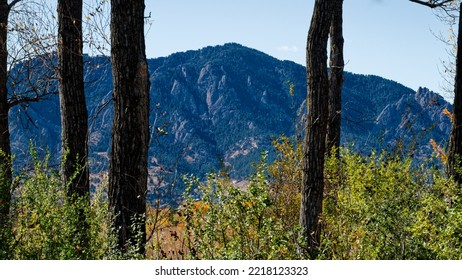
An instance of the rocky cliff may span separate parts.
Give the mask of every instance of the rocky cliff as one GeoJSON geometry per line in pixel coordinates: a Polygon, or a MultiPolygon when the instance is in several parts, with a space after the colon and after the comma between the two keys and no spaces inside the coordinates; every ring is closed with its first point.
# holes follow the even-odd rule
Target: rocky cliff
{"type": "MultiPolygon", "coordinates": [[[[162,184],[167,181],[179,181],[180,175],[190,173],[202,175],[211,170],[226,166],[230,167],[235,178],[246,177],[252,170],[251,163],[257,161],[264,150],[272,151],[270,141],[281,134],[294,135],[301,132],[301,122],[305,113],[306,83],[305,67],[289,61],[280,61],[261,52],[236,44],[226,44],[149,60],[151,87],[151,130],[150,169],[153,174],[163,174],[161,178],[153,176],[150,184],[162,184]],[[294,84],[294,95],[289,95],[289,83],[294,84]]],[[[397,147],[407,147],[420,156],[431,153],[429,138],[444,145],[450,129],[449,119],[441,113],[444,108],[451,110],[451,105],[440,96],[423,87],[415,91],[398,83],[375,76],[345,73],[343,97],[342,144],[369,154],[371,148],[392,150],[397,147]]],[[[91,129],[89,137],[92,172],[97,173],[106,170],[112,122],[111,88],[112,84],[109,60],[104,57],[86,58],[87,99],[90,115],[89,121],[91,129]]],[[[56,160],[60,149],[60,130],[59,105],[57,97],[53,96],[48,100],[25,107],[18,107],[11,111],[13,151],[17,155],[16,166],[24,164],[30,139],[40,148],[48,147],[56,160]]]]}

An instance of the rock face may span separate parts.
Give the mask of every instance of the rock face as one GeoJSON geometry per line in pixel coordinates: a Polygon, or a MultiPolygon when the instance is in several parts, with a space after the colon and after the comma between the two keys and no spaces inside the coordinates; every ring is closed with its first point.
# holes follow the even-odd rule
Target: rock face
{"type": "Polygon", "coordinates": [[[376,123],[381,130],[386,130],[384,136],[388,144],[394,144],[398,141],[404,141],[404,143],[414,143],[419,144],[416,148],[418,152],[422,153],[426,151],[430,138],[435,137],[439,141],[444,142],[451,128],[449,118],[442,113],[444,109],[451,109],[449,104],[440,96],[425,88],[419,88],[416,93],[402,96],[397,102],[387,105],[377,118],[376,123]]]}
{"type": "MultiPolygon", "coordinates": [[[[304,126],[299,123],[305,111],[306,85],[306,73],[304,67],[288,61],[280,61],[261,52],[236,44],[227,44],[222,46],[204,48],[200,50],[173,54],[168,57],[149,60],[151,87],[151,130],[150,171],[163,177],[153,176],[151,183],[179,182],[181,175],[191,173],[200,176],[213,169],[229,165],[232,177],[241,178],[252,172],[251,163],[259,160],[262,151],[272,151],[270,141],[281,134],[294,135],[301,132],[296,129],[304,126]],[[294,85],[295,93],[292,97],[289,93],[289,82],[294,85]]],[[[444,143],[448,136],[450,128],[449,119],[441,113],[444,108],[451,110],[451,106],[440,96],[422,87],[416,92],[397,83],[376,76],[345,73],[342,121],[342,143],[366,154],[372,149],[391,149],[398,144],[412,145],[419,155],[431,152],[428,139],[432,138],[438,143],[444,143]]],[[[112,123],[111,89],[112,85],[109,59],[103,57],[87,58],[87,85],[86,92],[90,118],[90,154],[93,173],[106,170],[112,123]]],[[[31,138],[38,147],[47,147],[56,159],[60,149],[60,131],[59,104],[56,96],[46,101],[28,106],[27,112],[33,121],[33,126],[29,123],[21,106],[11,111],[11,120],[14,154],[24,155],[31,138]]],[[[22,165],[26,156],[17,156],[16,165],[22,165]]]]}

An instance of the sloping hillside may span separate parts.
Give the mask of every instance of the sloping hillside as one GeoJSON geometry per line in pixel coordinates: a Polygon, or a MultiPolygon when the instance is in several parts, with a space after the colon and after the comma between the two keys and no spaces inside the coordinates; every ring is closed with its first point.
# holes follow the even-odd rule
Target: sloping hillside
{"type": "MultiPolygon", "coordinates": [[[[272,151],[270,140],[282,134],[294,135],[300,132],[306,94],[306,76],[304,67],[288,61],[280,61],[261,52],[236,44],[227,44],[223,46],[207,47],[200,50],[173,54],[168,57],[149,60],[151,79],[151,115],[152,137],[150,153],[150,167],[153,174],[162,174],[165,182],[179,179],[181,174],[190,173],[200,175],[223,166],[230,166],[234,178],[244,178],[252,169],[251,162],[257,161],[264,150],[272,151]],[[294,96],[290,96],[288,83],[293,83],[295,91],[294,96]]],[[[342,143],[367,154],[371,148],[388,149],[398,145],[415,143],[415,154],[431,153],[429,138],[444,144],[450,129],[449,119],[442,114],[442,109],[451,107],[442,97],[424,88],[414,91],[398,83],[375,76],[346,73],[343,97],[342,143]]],[[[109,61],[106,57],[87,58],[86,92],[90,116],[90,154],[93,173],[97,173],[106,170],[112,124],[111,75],[109,61]]],[[[60,153],[60,124],[58,97],[54,96],[49,100],[30,105],[27,109],[28,117],[24,115],[24,108],[18,107],[11,111],[11,121],[13,144],[17,167],[24,163],[30,139],[39,147],[48,147],[54,157],[60,153]]],[[[161,184],[160,179],[153,177],[151,184],[161,184]]]]}

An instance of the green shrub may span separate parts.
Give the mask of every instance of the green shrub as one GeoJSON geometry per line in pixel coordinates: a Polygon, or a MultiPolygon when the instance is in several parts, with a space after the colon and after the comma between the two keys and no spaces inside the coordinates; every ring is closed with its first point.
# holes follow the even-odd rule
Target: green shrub
{"type": "Polygon", "coordinates": [[[421,196],[421,206],[416,213],[416,219],[414,224],[411,229],[413,235],[421,240],[422,246],[428,253],[428,257],[434,259],[462,259],[462,190],[460,185],[458,185],[452,180],[437,174],[434,177],[434,184],[421,196]]]}
{"type": "Polygon", "coordinates": [[[64,184],[58,171],[48,165],[49,155],[42,159],[39,158],[35,150],[31,149],[33,165],[30,171],[21,173],[16,179],[11,210],[12,216],[12,236],[9,241],[11,250],[9,258],[16,259],[125,259],[140,258],[135,247],[129,243],[127,252],[122,253],[117,247],[116,231],[112,225],[112,218],[108,210],[106,183],[97,186],[90,199],[86,197],[68,197],[68,187],[64,184]],[[85,222],[86,232],[82,235],[82,217],[85,222]]]}
{"type": "Polygon", "coordinates": [[[33,169],[29,172],[22,174],[16,179],[17,183],[14,191],[12,207],[14,241],[13,246],[13,257],[19,259],[76,259],[85,248],[78,248],[79,236],[74,235],[76,234],[79,215],[77,211],[83,207],[84,199],[77,199],[71,203],[67,196],[67,188],[62,182],[58,173],[52,170],[48,165],[48,157],[43,160],[39,160],[35,151],[32,150],[33,165],[33,169]]]}
{"type": "Polygon", "coordinates": [[[410,159],[402,159],[384,154],[365,157],[348,151],[342,151],[340,160],[331,157],[326,164],[327,178],[330,187],[325,194],[322,219],[323,229],[322,244],[323,258],[332,259],[461,259],[462,210],[460,206],[461,190],[451,179],[445,178],[441,171],[433,170],[423,166],[414,168],[410,159]]]}
{"type": "Polygon", "coordinates": [[[185,227],[185,237],[188,243],[190,257],[196,259],[292,259],[297,257],[294,239],[298,230],[287,231],[280,220],[271,215],[273,203],[269,190],[264,158],[251,178],[248,186],[244,189],[237,188],[228,178],[218,174],[209,174],[206,183],[201,183],[194,177],[186,177],[187,188],[183,212],[185,227]]]}
{"type": "MultiPolygon", "coordinates": [[[[440,170],[428,168],[428,164],[416,167],[411,160],[392,156],[384,153],[365,156],[345,150],[340,150],[340,159],[334,157],[327,159],[323,211],[320,221],[322,225],[321,259],[462,259],[462,188],[440,170]]],[[[298,212],[300,200],[301,168],[301,145],[295,145],[289,138],[283,137],[273,143],[276,150],[276,160],[267,166],[265,154],[245,187],[238,188],[225,171],[208,175],[206,181],[202,182],[192,175],[185,178],[186,188],[183,205],[175,211],[160,208],[155,211],[163,211],[165,225],[159,228],[157,244],[159,258],[167,258],[163,248],[175,248],[178,258],[201,259],[297,259],[299,242],[298,212]],[[175,242],[161,244],[170,238],[175,242]]],[[[33,167],[15,178],[13,197],[11,204],[11,231],[2,231],[0,257],[15,259],[140,259],[145,257],[138,254],[138,246],[144,243],[141,235],[127,245],[128,250],[121,252],[117,246],[117,237],[108,208],[106,184],[100,184],[92,194],[88,205],[88,198],[69,198],[67,186],[63,183],[58,171],[48,165],[48,156],[41,160],[32,149],[33,167]],[[88,229],[83,243],[79,231],[83,211],[88,229]]],[[[151,221],[150,215],[157,215],[153,209],[145,220],[151,221]]],[[[132,231],[142,232],[135,226],[132,231]]]]}

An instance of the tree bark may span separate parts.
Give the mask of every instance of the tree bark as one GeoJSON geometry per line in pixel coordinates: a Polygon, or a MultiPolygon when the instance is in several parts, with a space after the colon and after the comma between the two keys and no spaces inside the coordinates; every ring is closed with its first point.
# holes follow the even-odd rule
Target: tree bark
{"type": "Polygon", "coordinates": [[[88,157],[87,137],[88,131],[88,117],[84,89],[82,27],[82,0],[58,0],[58,24],[59,28],[58,47],[58,55],[59,59],[58,66],[59,91],[61,115],[62,137],[62,144],[64,156],[62,175],[65,183],[69,184],[69,195],[86,196],[89,192],[89,174],[87,161],[88,157]]]}
{"type": "Polygon", "coordinates": [[[147,165],[149,134],[149,94],[150,84],[145,49],[144,26],[144,0],[111,0],[111,56],[113,75],[114,120],[113,125],[109,178],[109,206],[115,216],[115,226],[118,231],[118,244],[120,249],[124,251],[129,242],[140,242],[138,251],[143,254],[146,235],[145,222],[147,183],[147,165]],[[135,225],[140,232],[131,231],[131,225],[135,225]],[[136,236],[141,237],[141,240],[136,240],[136,236]]]}
{"type": "MultiPolygon", "coordinates": [[[[332,19],[330,29],[330,56],[329,79],[329,101],[328,99],[329,116],[327,134],[327,151],[329,155],[331,155],[332,149],[340,147],[341,125],[341,98],[344,76],[344,63],[343,48],[344,44],[343,31],[343,0],[334,0],[334,6],[332,10],[332,19]]],[[[340,152],[336,149],[335,155],[338,157],[340,152]]]]}
{"type": "MultiPolygon", "coordinates": [[[[78,199],[85,199],[88,206],[90,203],[89,198],[89,179],[87,134],[88,136],[88,116],[85,98],[84,87],[84,78],[82,28],[82,0],[58,0],[58,76],[61,117],[63,160],[61,173],[62,173],[63,182],[68,186],[68,195],[72,202],[78,199]]],[[[79,209],[78,223],[74,231],[78,241],[76,245],[76,253],[83,256],[84,250],[88,243],[88,226],[84,209],[79,209]]]]}
{"type": "Polygon", "coordinates": [[[462,35],[462,2],[459,11],[459,21],[457,45],[456,64],[455,86],[454,93],[455,97],[453,107],[452,127],[450,136],[448,154],[448,160],[447,164],[448,174],[453,177],[458,184],[462,184],[462,176],[460,169],[462,166],[462,117],[462,35]]]}
{"type": "MultiPolygon", "coordinates": [[[[10,137],[8,117],[9,110],[7,85],[8,75],[7,67],[8,55],[7,45],[8,23],[8,19],[11,8],[7,0],[1,0],[0,3],[0,238],[0,242],[4,242],[4,235],[9,228],[8,224],[10,211],[11,194],[12,174],[11,158],[10,137]]],[[[0,244],[1,248],[0,249],[4,249],[5,244],[0,244]]]]}
{"type": "Polygon", "coordinates": [[[300,213],[300,224],[304,231],[303,236],[307,246],[306,248],[302,248],[302,253],[315,257],[320,241],[320,232],[319,219],[322,209],[322,204],[324,185],[324,166],[326,147],[326,137],[327,131],[329,83],[327,69],[327,44],[330,26],[331,26],[332,0],[316,0],[307,41],[307,78],[308,84],[307,107],[307,118],[303,162],[302,197],[300,213]]]}

